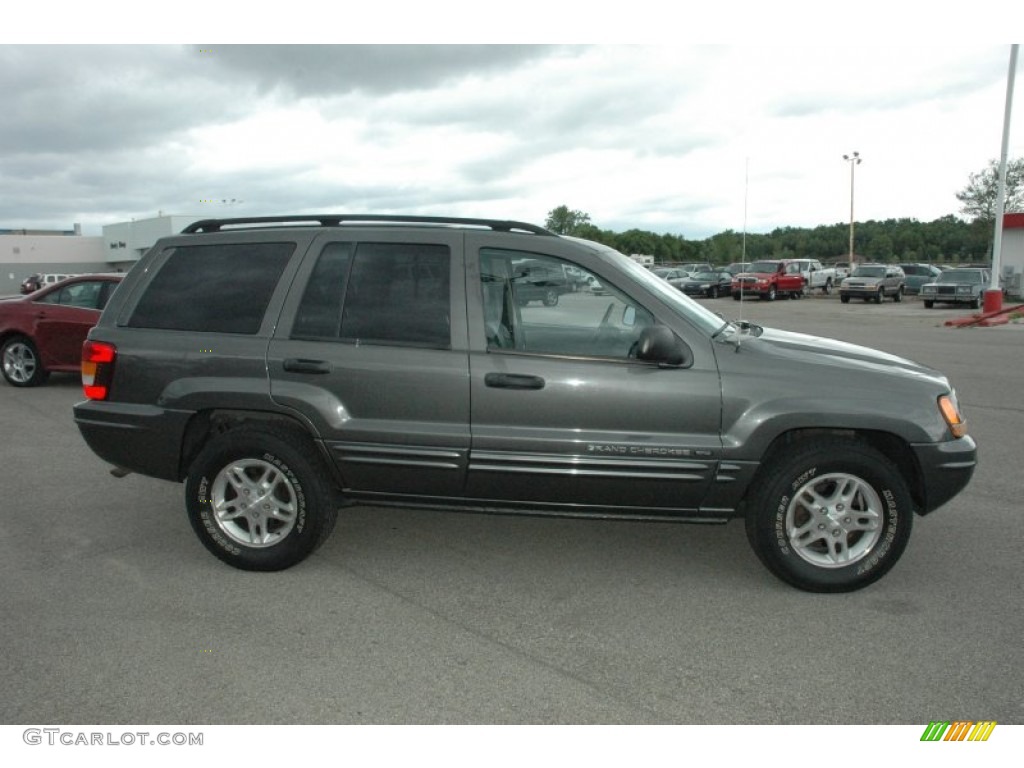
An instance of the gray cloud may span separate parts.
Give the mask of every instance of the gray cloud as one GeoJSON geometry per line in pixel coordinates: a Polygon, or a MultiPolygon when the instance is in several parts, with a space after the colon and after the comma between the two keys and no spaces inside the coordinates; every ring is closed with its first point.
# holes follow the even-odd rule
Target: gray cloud
{"type": "Polygon", "coordinates": [[[226,75],[254,83],[262,93],[276,91],[299,96],[330,96],[356,92],[380,95],[433,88],[469,76],[512,70],[531,61],[551,55],[554,49],[549,46],[521,45],[220,45],[200,45],[200,56],[226,75]]]}

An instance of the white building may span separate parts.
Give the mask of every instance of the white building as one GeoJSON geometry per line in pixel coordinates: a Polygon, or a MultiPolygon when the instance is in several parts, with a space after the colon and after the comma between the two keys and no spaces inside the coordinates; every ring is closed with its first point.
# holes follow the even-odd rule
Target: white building
{"type": "Polygon", "coordinates": [[[0,295],[18,294],[23,280],[34,274],[72,274],[129,270],[159,238],[181,232],[187,226],[205,216],[176,216],[160,214],[153,218],[141,219],[104,226],[101,236],[81,236],[81,225],[75,224],[73,230],[46,230],[0,229],[0,295]]]}
{"type": "Polygon", "coordinates": [[[1001,284],[1006,288],[1009,297],[1024,298],[1024,213],[1008,213],[1004,215],[1003,234],[1000,259],[1001,284]]]}
{"type": "Polygon", "coordinates": [[[129,270],[159,238],[182,232],[188,225],[205,217],[195,216],[161,215],[153,218],[134,220],[102,227],[103,251],[111,269],[129,270]]]}
{"type": "Polygon", "coordinates": [[[102,237],[82,236],[80,225],[76,224],[73,230],[66,231],[26,230],[0,230],[0,295],[19,294],[22,281],[33,274],[50,273],[64,274],[103,271],[109,271],[110,267],[105,258],[102,237]]]}

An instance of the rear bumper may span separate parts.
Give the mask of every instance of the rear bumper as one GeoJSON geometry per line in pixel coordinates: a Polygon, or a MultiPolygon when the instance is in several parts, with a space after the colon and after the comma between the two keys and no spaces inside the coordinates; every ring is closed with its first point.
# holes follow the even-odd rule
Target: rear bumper
{"type": "Polygon", "coordinates": [[[924,506],[918,512],[923,515],[932,512],[950,500],[966,487],[972,476],[977,463],[977,446],[971,437],[967,436],[956,440],[940,443],[919,444],[912,446],[923,474],[924,506]]]}
{"type": "Polygon", "coordinates": [[[190,411],[174,411],[147,405],[86,401],[74,405],[74,419],[85,441],[97,456],[116,467],[132,472],[178,482],[180,478],[180,449],[185,428],[194,414],[190,411]]]}

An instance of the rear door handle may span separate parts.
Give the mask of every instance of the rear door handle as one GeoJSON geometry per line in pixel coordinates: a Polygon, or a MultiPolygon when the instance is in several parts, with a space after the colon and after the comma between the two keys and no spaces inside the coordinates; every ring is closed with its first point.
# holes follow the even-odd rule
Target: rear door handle
{"type": "Polygon", "coordinates": [[[331,367],[327,361],[295,358],[290,358],[283,361],[283,367],[285,371],[298,373],[321,374],[330,373],[331,367]]]}
{"type": "Polygon", "coordinates": [[[493,373],[488,373],[485,377],[485,385],[494,388],[523,389],[521,390],[537,390],[542,389],[545,385],[545,380],[538,376],[528,375],[493,373]]]}

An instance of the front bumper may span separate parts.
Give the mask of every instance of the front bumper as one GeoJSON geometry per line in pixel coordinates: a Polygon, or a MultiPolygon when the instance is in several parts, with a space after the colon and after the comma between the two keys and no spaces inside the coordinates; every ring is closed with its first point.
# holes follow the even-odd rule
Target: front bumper
{"type": "Polygon", "coordinates": [[[977,465],[977,447],[970,435],[958,439],[941,443],[916,444],[912,446],[922,474],[922,485],[923,507],[917,511],[923,515],[932,512],[950,500],[965,488],[969,482],[977,465]]]}

